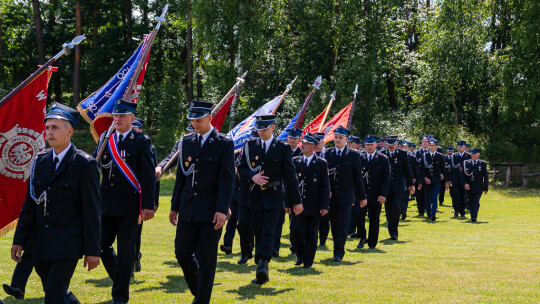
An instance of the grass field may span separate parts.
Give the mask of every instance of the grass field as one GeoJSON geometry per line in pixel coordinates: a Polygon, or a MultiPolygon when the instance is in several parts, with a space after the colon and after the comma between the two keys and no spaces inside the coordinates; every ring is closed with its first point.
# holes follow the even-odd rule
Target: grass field
{"type": "MultiPolygon", "coordinates": [[[[400,223],[400,241],[390,241],[382,211],[380,241],[377,250],[356,250],[357,240],[350,239],[346,245],[346,254],[342,263],[332,262],[331,235],[328,248],[318,249],[313,270],[294,267],[294,257],[289,254],[289,233],[286,222],[280,256],[270,262],[270,282],[262,286],[250,284],[256,268],[252,259],[247,265],[236,265],[239,255],[238,235],[234,239],[233,255],[219,254],[212,302],[217,303],[247,302],[252,303],[487,303],[540,303],[540,190],[497,189],[482,197],[478,223],[452,218],[453,211],[448,193],[435,224],[415,216],[416,204],[409,206],[410,217],[400,223]]],[[[155,218],[143,226],[142,271],[132,280],[130,303],[190,303],[193,298],[188,289],[181,270],[174,258],[174,245],[175,229],[167,222],[173,181],[169,179],[162,183],[161,207],[155,218]]],[[[110,303],[111,282],[102,266],[90,272],[83,269],[81,259],[70,287],[82,303],[110,303]]],[[[11,261],[9,251],[13,236],[11,232],[0,239],[0,283],[9,283],[15,263],[11,261]]],[[[25,301],[15,300],[0,290],[0,298],[7,303],[42,303],[43,295],[38,277],[34,272],[29,280],[25,301]]]]}

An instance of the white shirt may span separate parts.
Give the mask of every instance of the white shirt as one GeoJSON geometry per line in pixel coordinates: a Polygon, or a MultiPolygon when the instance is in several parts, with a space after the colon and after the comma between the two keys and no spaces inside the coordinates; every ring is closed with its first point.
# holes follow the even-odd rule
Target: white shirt
{"type": "Polygon", "coordinates": [[[271,144],[273,139],[273,134],[267,141],[263,141],[261,138],[262,143],[264,143],[266,147],[265,153],[267,153],[268,149],[269,149],[270,145],[271,144]]]}
{"type": "Polygon", "coordinates": [[[201,143],[200,141],[201,148],[202,146],[206,140],[207,139],[214,128],[213,125],[210,130],[206,133],[202,135],[199,134],[199,136],[202,136],[202,138],[200,138],[201,143]]]}
{"type": "Polygon", "coordinates": [[[394,157],[393,156],[397,151],[397,149],[396,149],[393,151],[388,150],[388,151],[390,155],[390,157],[394,157]]]}
{"type": "Polygon", "coordinates": [[[372,154],[367,153],[368,159],[369,162],[372,158],[373,159],[374,156],[376,152],[375,152],[372,154]]]}
{"type": "Polygon", "coordinates": [[[337,155],[341,155],[343,154],[343,150],[346,148],[344,147],[341,149],[337,149],[339,148],[335,147],[336,153],[337,155]]]}
{"type": "Polygon", "coordinates": [[[53,157],[53,162],[55,158],[59,158],[57,159],[59,160],[55,167],[55,169],[57,169],[59,165],[62,161],[62,160],[67,153],[67,152],[71,146],[72,145],[70,141],[70,143],[68,147],[58,154],[55,153],[54,149],[52,149],[53,157]]]}
{"type": "Polygon", "coordinates": [[[306,166],[310,166],[309,165],[314,156],[314,155],[313,153],[310,157],[306,157],[304,154],[303,159],[304,163],[306,163],[306,166]]]}
{"type": "Polygon", "coordinates": [[[119,133],[117,130],[116,133],[117,142],[118,144],[120,143],[119,140],[119,135],[123,135],[123,137],[122,141],[126,139],[129,133],[130,131],[131,133],[131,129],[129,130],[128,131],[124,133],[119,133]]]}

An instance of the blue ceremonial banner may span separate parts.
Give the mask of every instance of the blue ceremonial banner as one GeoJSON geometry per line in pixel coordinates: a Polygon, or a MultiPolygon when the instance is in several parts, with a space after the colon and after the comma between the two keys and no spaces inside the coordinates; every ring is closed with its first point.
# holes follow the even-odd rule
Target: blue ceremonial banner
{"type": "MultiPolygon", "coordinates": [[[[77,108],[84,118],[93,126],[92,122],[93,122],[102,117],[112,117],[112,112],[115,101],[123,97],[124,94],[136,69],[138,63],[143,55],[148,39],[145,39],[139,46],[134,53],[119,71],[103,86],[80,103],[77,108]]],[[[98,138],[101,133],[108,128],[110,122],[97,130],[91,128],[94,136],[98,138]]]]}
{"type": "Polygon", "coordinates": [[[251,115],[244,120],[232,129],[227,135],[233,139],[234,143],[234,150],[242,148],[249,137],[252,129],[255,127],[255,116],[264,114],[268,114],[273,113],[274,109],[278,106],[281,96],[278,96],[261,107],[251,115]]]}
{"type": "Polygon", "coordinates": [[[282,140],[286,140],[287,139],[288,131],[285,131],[295,126],[297,121],[299,117],[302,113],[304,109],[302,108],[293,118],[290,122],[284,129],[278,137],[278,139],[282,140]]]}

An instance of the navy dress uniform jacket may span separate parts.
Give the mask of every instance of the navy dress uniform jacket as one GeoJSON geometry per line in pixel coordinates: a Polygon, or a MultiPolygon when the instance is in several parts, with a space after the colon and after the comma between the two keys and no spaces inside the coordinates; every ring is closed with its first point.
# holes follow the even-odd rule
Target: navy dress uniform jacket
{"type": "Polygon", "coordinates": [[[30,196],[30,182],[12,244],[26,247],[32,238],[32,252],[35,260],[44,261],[79,259],[84,255],[91,256],[100,256],[100,213],[99,172],[97,164],[94,158],[82,151],[78,150],[72,145],[54,172],[53,168],[52,149],[37,155],[33,180],[34,193],[37,198],[45,191],[47,191],[47,206],[45,211],[43,202],[38,205],[30,196]]]}
{"type": "MultiPolygon", "coordinates": [[[[141,202],[139,195],[113,161],[107,146],[100,162],[102,173],[101,193],[102,201],[102,214],[113,216],[138,215],[140,212],[140,208],[152,210],[154,209],[155,174],[154,159],[151,148],[151,143],[144,134],[131,130],[127,136],[121,142],[117,144],[119,152],[125,150],[125,162],[131,167],[141,186],[142,200],[141,202]]],[[[105,132],[101,137],[99,143],[94,152],[95,157],[104,141],[105,132]]],[[[116,133],[112,133],[111,136],[116,136],[116,133]]]]}
{"type": "Polygon", "coordinates": [[[433,158],[430,152],[425,152],[420,158],[420,168],[419,172],[421,180],[424,181],[425,176],[431,180],[431,185],[437,185],[441,183],[441,174],[443,174],[443,179],[445,179],[445,162],[442,154],[438,152],[434,153],[433,158]],[[431,167],[430,168],[426,167],[426,164],[431,167]],[[424,154],[425,156],[425,164],[424,161],[424,154]]]}
{"type": "Polygon", "coordinates": [[[488,191],[488,176],[487,165],[485,161],[479,159],[475,166],[473,160],[466,160],[463,164],[463,170],[461,176],[461,181],[463,185],[469,184],[471,193],[480,193],[484,191],[488,191]]]}
{"type": "Polygon", "coordinates": [[[258,211],[265,209],[275,209],[284,208],[284,198],[285,200],[284,186],[286,187],[285,191],[289,197],[291,206],[293,206],[301,203],[298,188],[298,181],[296,177],[295,168],[292,162],[292,155],[290,145],[274,137],[266,154],[262,148],[262,141],[260,138],[246,142],[240,161],[238,168],[240,178],[250,182],[250,190],[248,198],[249,208],[258,211]],[[282,186],[278,187],[271,187],[263,190],[257,185],[253,183],[251,178],[258,173],[251,171],[248,165],[248,158],[246,155],[246,147],[248,147],[250,164],[252,168],[261,167],[261,171],[264,171],[263,175],[268,177],[268,183],[280,182],[282,186]]]}
{"type": "MultiPolygon", "coordinates": [[[[302,156],[293,157],[293,163],[296,169],[297,177],[301,185],[303,181],[303,186],[299,187],[302,205],[304,209],[302,213],[306,216],[315,216],[320,215],[320,210],[324,209],[328,210],[330,197],[330,186],[327,163],[325,159],[318,157],[314,155],[311,161],[307,167],[303,160],[303,154],[302,156]]],[[[288,199],[288,201],[287,207],[292,208],[288,199]]]]}
{"type": "Polygon", "coordinates": [[[471,155],[469,153],[465,152],[461,155],[461,157],[459,153],[453,153],[451,158],[450,160],[451,166],[450,171],[450,175],[449,179],[451,180],[453,185],[459,185],[463,186],[465,184],[462,184],[461,176],[463,169],[463,164],[465,160],[471,159],[471,155]]]}
{"type": "Polygon", "coordinates": [[[331,200],[331,204],[341,205],[357,203],[362,200],[366,199],[366,194],[364,184],[362,178],[362,167],[360,154],[358,152],[347,147],[344,147],[340,158],[338,156],[335,148],[326,150],[325,157],[328,163],[330,183],[332,195],[331,200]]]}
{"type": "Polygon", "coordinates": [[[386,150],[381,153],[385,154],[388,158],[390,163],[391,173],[391,178],[390,191],[395,192],[403,192],[409,187],[413,185],[412,179],[412,175],[409,164],[409,158],[406,152],[397,148],[394,152],[392,157],[390,157],[390,151],[386,150]]]}
{"type": "Polygon", "coordinates": [[[379,196],[387,197],[390,185],[391,174],[389,161],[387,156],[378,151],[375,151],[372,161],[368,161],[369,153],[364,153],[361,157],[364,168],[364,179],[367,194],[368,204],[378,204],[377,200],[379,196]]]}
{"type": "Polygon", "coordinates": [[[224,134],[218,133],[217,129],[213,129],[201,148],[198,147],[197,133],[188,134],[181,139],[182,151],[181,159],[177,167],[176,181],[171,202],[171,210],[179,212],[179,220],[187,222],[212,222],[216,212],[227,214],[235,186],[234,148],[233,141],[224,134]],[[191,164],[195,164],[193,173],[186,176],[182,173],[182,168],[187,171],[191,164]]]}

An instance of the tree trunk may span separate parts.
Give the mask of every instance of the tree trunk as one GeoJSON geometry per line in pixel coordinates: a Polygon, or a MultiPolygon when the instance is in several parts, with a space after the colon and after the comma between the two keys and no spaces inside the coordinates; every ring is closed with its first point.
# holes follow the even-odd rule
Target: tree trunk
{"type": "Polygon", "coordinates": [[[34,19],[36,38],[38,57],[39,64],[43,64],[46,62],[45,57],[45,50],[43,40],[43,26],[41,17],[40,6],[39,0],[32,0],[33,11],[34,15],[34,19]]]}
{"type": "Polygon", "coordinates": [[[459,125],[459,115],[458,108],[455,102],[455,97],[453,96],[451,97],[452,105],[454,110],[455,118],[455,126],[458,127],[459,125]]]}
{"type": "Polygon", "coordinates": [[[193,60],[192,49],[193,45],[192,38],[192,30],[191,9],[191,5],[190,0],[187,0],[187,6],[186,4],[187,12],[187,40],[186,38],[187,44],[187,93],[188,103],[191,103],[193,100],[193,60]]]}
{"type": "Polygon", "coordinates": [[[92,46],[95,47],[97,46],[98,32],[98,26],[99,6],[99,0],[94,0],[93,17],[93,37],[92,46]]]}
{"type": "MultiPolygon", "coordinates": [[[[201,73],[198,71],[196,76],[197,78],[197,99],[200,100],[203,98],[202,91],[203,90],[202,77],[201,73]]],[[[197,56],[198,60],[198,68],[201,69],[203,68],[202,64],[203,62],[202,57],[203,55],[202,40],[199,40],[199,47],[197,56]]]]}
{"type": "Polygon", "coordinates": [[[132,43],[132,38],[133,34],[132,29],[132,2],[131,0],[125,0],[126,23],[126,41],[129,49],[131,49],[132,43]]]}
{"type": "MultiPolygon", "coordinates": [[[[2,21],[3,17],[1,11],[0,13],[0,58],[2,58],[2,21]]],[[[1,70],[0,72],[1,74],[1,70]]]]}
{"type": "Polygon", "coordinates": [[[390,107],[393,109],[397,109],[397,104],[395,92],[395,85],[393,81],[389,75],[386,79],[386,83],[388,92],[389,100],[390,107]]]}
{"type": "MultiPolygon", "coordinates": [[[[73,84],[73,101],[76,106],[80,101],[80,71],[81,55],[80,44],[75,47],[75,61],[74,65],[73,84]]],[[[81,5],[80,0],[76,0],[76,35],[78,36],[82,34],[81,27],[81,5]]]]}

